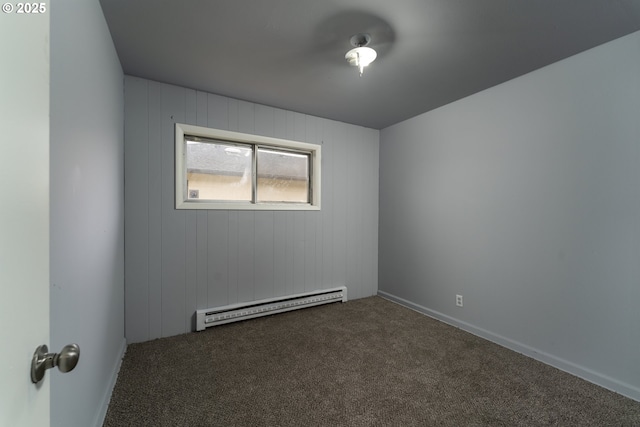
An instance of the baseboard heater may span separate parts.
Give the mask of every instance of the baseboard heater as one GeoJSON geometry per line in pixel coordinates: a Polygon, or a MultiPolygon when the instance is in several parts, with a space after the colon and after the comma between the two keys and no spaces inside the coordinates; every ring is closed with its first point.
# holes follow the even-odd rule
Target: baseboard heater
{"type": "Polygon", "coordinates": [[[243,303],[234,304],[216,308],[204,309],[196,311],[196,330],[201,331],[209,327],[259,317],[279,313],[336,302],[347,302],[347,288],[343,286],[335,288],[315,291],[243,303]]]}

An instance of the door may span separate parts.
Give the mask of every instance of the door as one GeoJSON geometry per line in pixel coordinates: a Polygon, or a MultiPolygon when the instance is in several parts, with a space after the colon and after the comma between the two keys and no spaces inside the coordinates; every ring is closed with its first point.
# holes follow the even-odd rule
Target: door
{"type": "Polygon", "coordinates": [[[46,427],[50,425],[49,409],[50,405],[49,374],[37,385],[31,383],[30,376],[31,358],[37,346],[49,343],[49,74],[49,2],[44,2],[44,13],[17,13],[17,3],[3,3],[0,15],[0,166],[0,351],[2,362],[0,366],[0,426],[26,427],[31,426],[46,427]]]}

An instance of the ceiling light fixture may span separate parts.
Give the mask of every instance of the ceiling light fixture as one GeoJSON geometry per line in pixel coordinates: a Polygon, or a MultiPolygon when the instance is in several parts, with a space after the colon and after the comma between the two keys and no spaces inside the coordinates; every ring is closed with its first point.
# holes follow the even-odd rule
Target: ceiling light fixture
{"type": "Polygon", "coordinates": [[[350,38],[350,43],[355,48],[350,50],[345,54],[345,58],[350,65],[359,67],[360,76],[362,76],[365,67],[371,63],[376,59],[377,55],[376,51],[370,47],[366,47],[371,40],[370,34],[356,34],[350,38]]]}

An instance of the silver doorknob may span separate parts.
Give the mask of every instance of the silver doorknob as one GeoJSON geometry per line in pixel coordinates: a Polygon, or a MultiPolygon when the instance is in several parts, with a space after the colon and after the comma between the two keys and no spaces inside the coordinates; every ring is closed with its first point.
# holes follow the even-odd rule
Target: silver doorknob
{"type": "Polygon", "coordinates": [[[74,369],[78,362],[80,354],[80,350],[78,344],[68,344],[58,353],[48,353],[48,347],[44,345],[39,346],[34,353],[32,361],[31,372],[31,379],[33,383],[37,383],[43,379],[46,370],[57,366],[60,371],[64,373],[68,372],[74,369]]]}

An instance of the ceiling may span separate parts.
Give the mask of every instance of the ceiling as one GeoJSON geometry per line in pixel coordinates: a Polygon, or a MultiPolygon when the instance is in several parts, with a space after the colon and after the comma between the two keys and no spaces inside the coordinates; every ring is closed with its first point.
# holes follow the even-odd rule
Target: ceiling
{"type": "Polygon", "coordinates": [[[378,129],[383,128],[514,78],[559,60],[633,32],[640,30],[640,0],[252,0],[172,0],[100,0],[124,73],[285,109],[378,129]],[[348,65],[343,55],[350,49],[349,36],[362,32],[371,34],[370,46],[377,50],[378,58],[360,77],[357,69],[348,65]]]}

